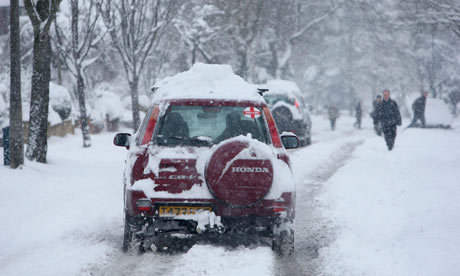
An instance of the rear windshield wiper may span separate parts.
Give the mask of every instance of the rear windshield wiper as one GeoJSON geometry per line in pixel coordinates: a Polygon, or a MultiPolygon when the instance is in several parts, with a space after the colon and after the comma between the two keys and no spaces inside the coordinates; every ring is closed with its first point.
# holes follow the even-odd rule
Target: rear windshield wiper
{"type": "Polygon", "coordinates": [[[191,145],[202,146],[211,146],[213,141],[213,140],[211,137],[207,136],[192,136],[194,137],[189,138],[191,145]]]}
{"type": "Polygon", "coordinates": [[[157,143],[160,145],[177,145],[186,139],[186,137],[180,136],[170,136],[166,137],[162,135],[158,135],[157,138],[157,143]]]}

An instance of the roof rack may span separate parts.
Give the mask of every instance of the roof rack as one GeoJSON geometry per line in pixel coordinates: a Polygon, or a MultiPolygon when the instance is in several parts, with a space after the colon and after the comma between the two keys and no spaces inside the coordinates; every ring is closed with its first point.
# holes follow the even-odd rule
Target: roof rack
{"type": "Polygon", "coordinates": [[[262,95],[270,90],[266,88],[265,88],[257,88],[258,91],[257,92],[260,96],[264,96],[262,95]]]}
{"type": "Polygon", "coordinates": [[[158,92],[156,91],[160,88],[157,86],[153,86],[150,88],[152,93],[158,92]]]}

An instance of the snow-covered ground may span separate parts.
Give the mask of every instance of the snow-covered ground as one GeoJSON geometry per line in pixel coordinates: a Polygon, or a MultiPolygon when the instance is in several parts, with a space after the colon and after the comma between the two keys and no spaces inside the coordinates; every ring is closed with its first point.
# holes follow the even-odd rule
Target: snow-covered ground
{"type": "Polygon", "coordinates": [[[460,275],[460,269],[460,136],[459,123],[455,122],[454,130],[408,129],[399,135],[393,152],[387,152],[381,140],[375,137],[366,140],[353,154],[351,158],[323,187],[324,191],[319,198],[323,205],[324,215],[332,220],[338,227],[335,241],[320,253],[329,265],[325,266],[327,274],[340,275],[460,275]]]}
{"type": "Polygon", "coordinates": [[[453,130],[419,129],[400,130],[394,151],[387,152],[383,139],[373,135],[369,119],[365,118],[363,131],[352,128],[353,119],[346,116],[339,118],[336,131],[330,131],[327,120],[313,116],[313,144],[306,148],[290,152],[297,184],[296,256],[290,259],[278,258],[266,247],[228,249],[210,245],[195,245],[188,253],[169,255],[149,252],[141,256],[121,254],[122,224],[122,195],[121,172],[126,150],[112,146],[113,133],[92,136],[93,146],[88,149],[81,148],[81,137],[52,138],[49,144],[49,164],[45,165],[27,162],[23,170],[13,170],[0,166],[0,275],[272,275],[460,275],[460,236],[458,232],[460,224],[460,124],[456,121],[453,130]]]}

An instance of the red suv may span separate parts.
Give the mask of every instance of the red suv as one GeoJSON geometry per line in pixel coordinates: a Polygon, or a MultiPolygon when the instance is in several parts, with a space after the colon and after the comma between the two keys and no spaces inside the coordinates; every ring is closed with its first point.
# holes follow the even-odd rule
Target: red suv
{"type": "Polygon", "coordinates": [[[137,243],[141,250],[154,247],[160,249],[174,247],[178,240],[194,242],[202,238],[218,239],[233,233],[249,233],[272,239],[272,248],[281,255],[292,254],[294,246],[295,185],[285,148],[297,148],[299,141],[294,134],[279,135],[275,122],[264,100],[255,87],[232,73],[230,66],[197,64],[191,70],[159,82],[153,104],[135,135],[124,133],[116,134],[113,144],[129,148],[124,177],[124,199],[125,221],[123,247],[125,251],[137,243]]]}

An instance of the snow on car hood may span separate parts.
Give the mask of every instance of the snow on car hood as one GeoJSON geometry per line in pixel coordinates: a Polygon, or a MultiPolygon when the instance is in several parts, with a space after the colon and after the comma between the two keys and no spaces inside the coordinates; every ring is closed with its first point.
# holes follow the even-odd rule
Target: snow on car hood
{"type": "MultiPolygon", "coordinates": [[[[249,147],[238,154],[238,158],[255,159],[250,153],[256,148],[258,153],[262,153],[261,158],[268,159],[272,162],[274,174],[272,187],[269,192],[265,197],[267,199],[279,199],[284,192],[290,192],[295,191],[295,185],[291,170],[285,162],[277,158],[279,150],[253,139],[248,136],[238,136],[221,142],[221,143],[210,148],[202,147],[176,147],[172,148],[168,147],[151,146],[147,149],[149,158],[148,163],[144,169],[144,173],[153,173],[158,176],[160,170],[159,165],[162,159],[192,159],[196,160],[196,170],[203,184],[194,184],[191,189],[178,193],[172,193],[164,191],[154,191],[156,184],[154,180],[150,178],[135,181],[129,190],[142,191],[150,198],[170,198],[193,199],[211,199],[213,198],[206,184],[205,175],[206,164],[214,152],[221,145],[237,141],[249,143],[249,147]]],[[[136,160],[131,160],[132,165],[136,160]]]]}
{"type": "Polygon", "coordinates": [[[154,98],[154,102],[173,99],[209,99],[240,100],[260,102],[264,102],[263,98],[257,93],[257,87],[247,82],[233,72],[230,65],[224,65],[196,63],[189,70],[164,79],[156,83],[154,87],[158,87],[158,91],[155,92],[154,98]]]}

